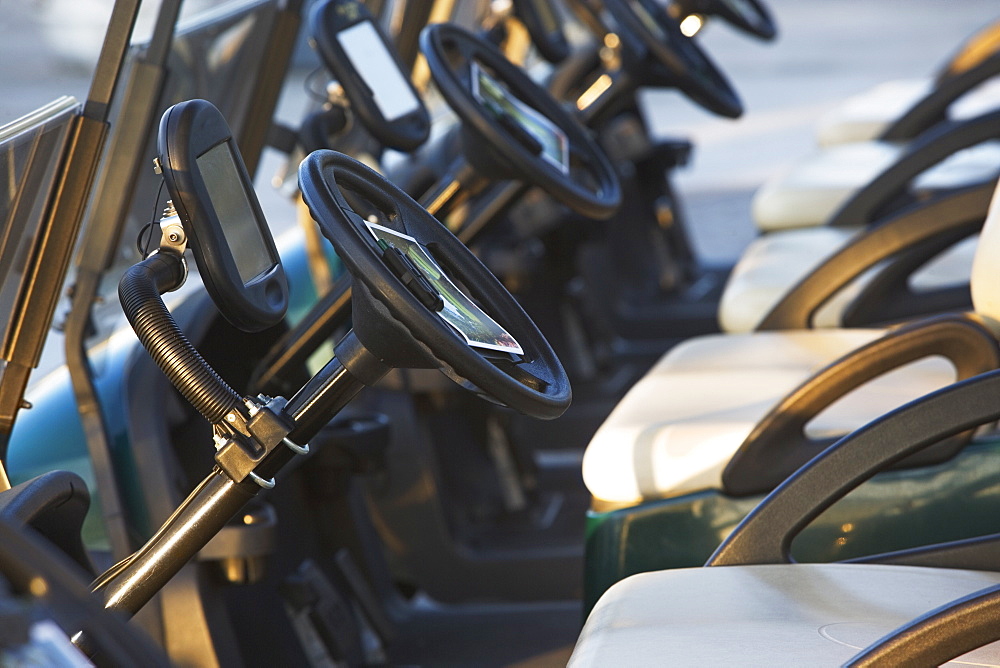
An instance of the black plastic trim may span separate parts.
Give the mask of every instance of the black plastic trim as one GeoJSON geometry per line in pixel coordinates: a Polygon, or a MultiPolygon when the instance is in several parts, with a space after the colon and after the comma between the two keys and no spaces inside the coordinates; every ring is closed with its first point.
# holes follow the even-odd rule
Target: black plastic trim
{"type": "Polygon", "coordinates": [[[933,89],[888,126],[878,138],[885,140],[905,140],[915,137],[936,123],[947,119],[947,108],[963,95],[978,85],[1000,73],[1000,40],[990,39],[990,33],[995,33],[998,29],[998,24],[994,23],[970,38],[949,61],[935,79],[933,89]],[[973,48],[981,59],[980,64],[953,74],[952,70],[963,55],[968,55],[973,48]],[[980,55],[982,46],[992,46],[991,53],[985,56],[980,55]]]}
{"type": "Polygon", "coordinates": [[[16,526],[29,526],[57,547],[90,575],[94,575],[94,570],[83,544],[81,531],[84,519],[90,506],[90,496],[85,483],[78,475],[67,471],[50,471],[0,492],[0,520],[16,526]]]}
{"type": "MultiPolygon", "coordinates": [[[[869,381],[917,360],[942,355],[955,365],[957,380],[962,380],[1000,367],[1000,351],[993,333],[970,315],[945,315],[903,326],[842,357],[819,371],[790,393],[758,423],[730,460],[722,475],[723,489],[727,495],[742,496],[768,492],[830,444],[832,440],[813,440],[805,434],[805,426],[816,416],[836,401],[869,381]]],[[[922,466],[947,460],[965,445],[973,434],[970,430],[938,443],[898,463],[907,466],[922,466]]]]}
{"type": "Polygon", "coordinates": [[[513,0],[514,12],[525,26],[537,51],[549,62],[553,64],[559,64],[570,54],[571,50],[569,43],[562,29],[560,12],[553,0],[513,0]]]}
{"type": "MultiPolygon", "coordinates": [[[[817,267],[796,285],[774,306],[757,327],[759,331],[809,328],[816,312],[833,296],[852,281],[881,261],[906,262],[908,257],[900,254],[932,241],[942,250],[956,237],[961,239],[980,229],[985,219],[996,184],[990,183],[969,187],[905,209],[859,235],[817,267]]],[[[870,311],[858,309],[851,314],[853,326],[865,322],[870,311]]],[[[872,279],[874,284],[890,280],[891,266],[872,279]]]]}
{"type": "Polygon", "coordinates": [[[978,426],[1000,419],[1000,404],[996,399],[1000,390],[1000,371],[992,371],[957,383],[907,404],[857,430],[834,444],[789,477],[757,506],[722,543],[705,565],[711,566],[791,563],[790,546],[795,536],[835,502],[886,467],[938,442],[978,426]]]}
{"type": "Polygon", "coordinates": [[[928,130],[910,143],[896,161],[850,197],[830,218],[827,224],[834,226],[856,227],[870,224],[884,214],[905,191],[908,185],[920,174],[963,149],[972,147],[988,140],[1000,138],[1000,111],[993,111],[968,120],[943,122],[928,130]]]}

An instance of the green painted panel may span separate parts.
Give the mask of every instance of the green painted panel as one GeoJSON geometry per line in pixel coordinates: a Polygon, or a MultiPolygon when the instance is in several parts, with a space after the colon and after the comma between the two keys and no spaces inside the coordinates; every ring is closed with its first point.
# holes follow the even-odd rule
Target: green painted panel
{"type": "MultiPolygon", "coordinates": [[[[939,466],[882,473],[834,505],[798,536],[793,545],[793,556],[800,561],[834,561],[1000,531],[1000,441],[988,441],[967,447],[957,458],[939,466]]],[[[622,578],[640,572],[702,565],[717,546],[763,497],[731,498],[713,490],[650,503],[605,513],[591,513],[588,519],[585,572],[585,604],[588,611],[607,588],[622,578]]]]}
{"type": "MultiPolygon", "coordinates": [[[[67,470],[79,474],[87,484],[93,501],[83,527],[85,544],[91,549],[107,550],[108,542],[100,512],[100,496],[67,368],[63,365],[31,385],[25,397],[34,407],[20,412],[9,442],[7,469],[12,483],[16,484],[52,470],[67,470]]],[[[150,535],[152,528],[146,525],[147,514],[140,487],[141,479],[136,469],[128,425],[127,407],[136,397],[127,396],[124,375],[129,356],[138,351],[138,340],[127,326],[89,350],[97,390],[103,409],[113,452],[117,477],[130,519],[137,524],[134,528],[139,535],[150,535]]],[[[281,249],[282,260],[290,283],[289,321],[293,323],[302,318],[317,298],[308,274],[303,244],[299,242],[285,244],[281,249]]],[[[334,273],[342,271],[339,260],[333,258],[334,273]]],[[[61,345],[62,340],[52,340],[48,345],[61,345]]],[[[204,290],[198,285],[192,292],[204,290]]]]}

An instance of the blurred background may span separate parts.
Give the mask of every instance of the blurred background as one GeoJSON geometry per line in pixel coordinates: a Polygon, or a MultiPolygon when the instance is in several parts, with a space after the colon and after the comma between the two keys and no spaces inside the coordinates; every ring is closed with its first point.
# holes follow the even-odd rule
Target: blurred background
{"type": "MultiPolygon", "coordinates": [[[[776,42],[763,43],[744,36],[719,21],[709,23],[698,38],[742,96],[747,112],[736,122],[711,116],[674,92],[651,90],[643,98],[652,126],[659,135],[690,138],[695,148],[690,166],[679,171],[676,183],[696,232],[695,244],[701,254],[711,260],[734,259],[753,236],[748,210],[751,193],[775,169],[815,147],[815,125],[822,114],[852,95],[888,79],[930,75],[955,49],[959,42],[997,16],[980,0],[768,0],[780,30],[776,42]]],[[[111,0],[0,0],[0,124],[6,123],[63,93],[84,98],[112,5],[111,0]]],[[[301,81],[319,63],[303,42],[279,109],[282,120],[295,123],[307,101],[301,81]]],[[[274,226],[282,227],[282,199],[272,195],[269,180],[281,162],[274,155],[262,165],[258,189],[274,226]]],[[[138,40],[148,35],[158,2],[145,2],[136,31],[138,40]]],[[[182,17],[221,3],[210,0],[186,0],[182,17]]]]}

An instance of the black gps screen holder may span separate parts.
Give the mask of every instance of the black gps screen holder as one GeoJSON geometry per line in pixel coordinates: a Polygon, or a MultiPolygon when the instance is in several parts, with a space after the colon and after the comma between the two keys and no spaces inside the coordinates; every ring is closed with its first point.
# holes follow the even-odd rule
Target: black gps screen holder
{"type": "Polygon", "coordinates": [[[206,100],[191,100],[171,106],[161,118],[158,139],[159,160],[166,186],[185,232],[206,288],[219,309],[229,322],[244,331],[255,332],[277,324],[284,316],[288,302],[287,282],[276,248],[246,169],[227,123],[219,110],[206,100]]]}

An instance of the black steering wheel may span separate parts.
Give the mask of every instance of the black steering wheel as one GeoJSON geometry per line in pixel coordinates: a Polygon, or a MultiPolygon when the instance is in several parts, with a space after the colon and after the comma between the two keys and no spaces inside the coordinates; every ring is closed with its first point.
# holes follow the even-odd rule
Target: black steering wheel
{"type": "MultiPolygon", "coordinates": [[[[354,332],[364,348],[387,366],[401,368],[438,368],[454,381],[488,399],[536,417],[550,419],[563,414],[572,399],[570,385],[564,369],[543,335],[499,281],[451,232],[390,181],[354,159],[334,151],[322,150],[310,154],[299,167],[299,184],[304,199],[323,234],[330,240],[354,281],[352,300],[354,332]],[[470,346],[430,305],[435,300],[416,283],[436,272],[447,275],[483,311],[497,321],[524,350],[520,355],[470,346]],[[417,240],[437,266],[428,266],[417,260],[401,271],[390,267],[392,249],[381,246],[364,219],[417,240]],[[350,206],[342,190],[346,191],[355,207],[350,206]]],[[[412,260],[414,255],[400,243],[392,245],[412,260]]]]}
{"type": "Polygon", "coordinates": [[[562,22],[559,13],[552,0],[513,0],[513,11],[525,26],[536,49],[546,60],[553,64],[559,64],[570,54],[571,48],[562,27],[562,22]]]}
{"type": "Polygon", "coordinates": [[[719,16],[738,29],[748,34],[767,41],[773,40],[777,34],[776,24],[772,16],[763,3],[758,0],[673,0],[677,10],[681,17],[696,14],[711,16],[719,16]]]}
{"type": "Polygon", "coordinates": [[[617,210],[621,199],[620,183],[612,165],[585,128],[546,91],[531,80],[492,45],[452,24],[436,24],[426,27],[421,35],[421,48],[437,88],[462,122],[464,150],[468,159],[478,171],[492,177],[522,180],[540,187],[556,199],[580,214],[594,218],[608,218],[617,210]],[[474,96],[473,64],[506,88],[504,92],[546,119],[565,134],[568,145],[568,169],[564,170],[542,158],[542,144],[534,139],[512,115],[493,112],[474,96]]]}
{"type": "Polygon", "coordinates": [[[643,62],[642,80],[644,84],[676,87],[705,109],[722,116],[736,118],[743,114],[742,102],[728,80],[695,41],[682,33],[678,23],[654,0],[603,0],[604,7],[626,35],[621,35],[625,52],[629,52],[629,34],[638,40],[653,58],[652,68],[643,62]]]}

